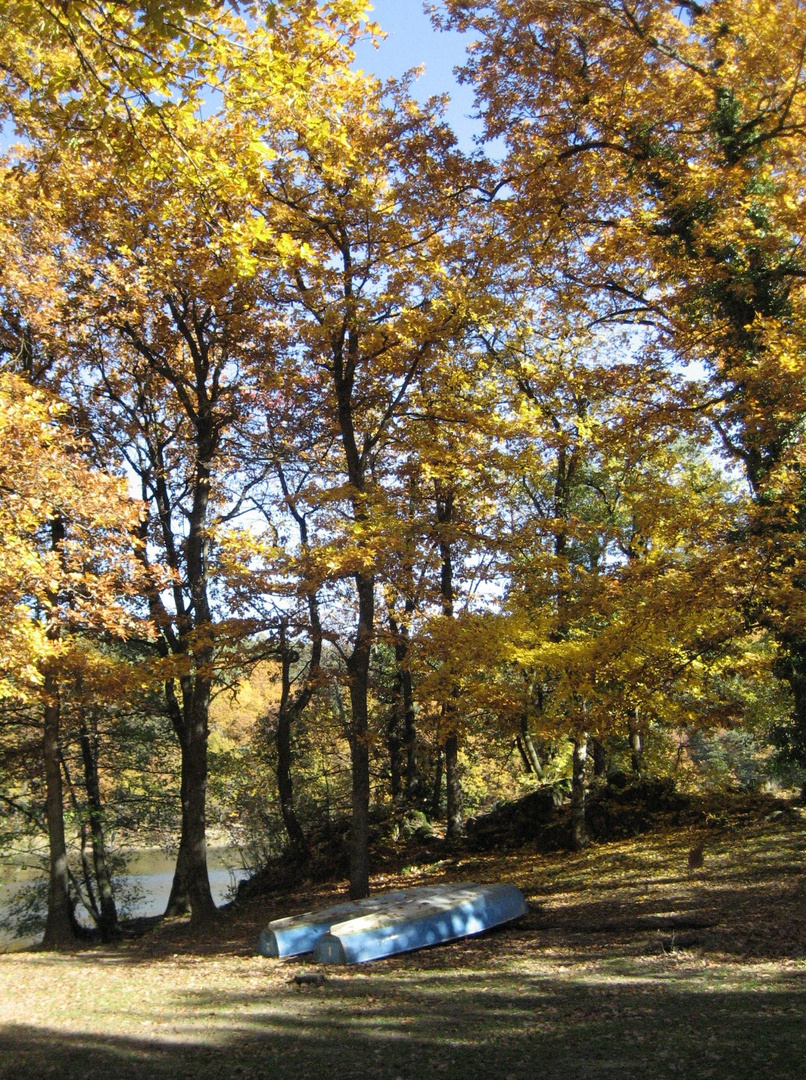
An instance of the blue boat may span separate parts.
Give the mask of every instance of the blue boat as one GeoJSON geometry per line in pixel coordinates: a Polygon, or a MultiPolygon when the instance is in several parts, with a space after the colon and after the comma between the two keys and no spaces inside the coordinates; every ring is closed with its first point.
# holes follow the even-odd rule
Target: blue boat
{"type": "Polygon", "coordinates": [[[259,955],[275,958],[299,955],[313,950],[321,937],[335,924],[345,922],[376,911],[407,897],[423,896],[432,892],[434,887],[422,887],[408,890],[400,890],[372,896],[361,900],[344,902],[339,904],[294,916],[274,920],[260,933],[257,949],[259,955]]]}
{"type": "Polygon", "coordinates": [[[377,899],[387,901],[376,910],[332,925],[317,941],[313,958],[314,962],[329,964],[350,964],[364,962],[476,934],[524,915],[528,910],[522,892],[511,884],[482,885],[463,883],[407,891],[403,896],[392,894],[377,899]]]}

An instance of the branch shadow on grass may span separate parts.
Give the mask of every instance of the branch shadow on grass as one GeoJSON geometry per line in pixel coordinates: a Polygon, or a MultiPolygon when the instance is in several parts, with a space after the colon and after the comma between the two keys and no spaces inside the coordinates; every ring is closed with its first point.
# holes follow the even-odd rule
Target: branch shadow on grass
{"type": "Polygon", "coordinates": [[[300,994],[288,989],[223,993],[214,989],[181,993],[166,1002],[157,1022],[151,1009],[127,1020],[144,1025],[143,1036],[68,1033],[32,1023],[0,1029],[0,1077],[4,1080],[33,1080],[57,1075],[62,1080],[298,1080],[322,1076],[332,1080],[418,1080],[422,1077],[575,1080],[613,1074],[625,1080],[673,1076],[738,1080],[800,1077],[806,1043],[806,973],[785,973],[719,989],[700,972],[656,973],[652,976],[563,981],[551,975],[377,971],[359,979],[334,976],[316,993],[300,994]]]}

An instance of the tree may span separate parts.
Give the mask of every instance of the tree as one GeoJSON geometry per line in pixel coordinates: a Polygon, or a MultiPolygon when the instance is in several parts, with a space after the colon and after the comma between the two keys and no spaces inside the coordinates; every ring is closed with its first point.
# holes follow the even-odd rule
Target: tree
{"type": "Polygon", "coordinates": [[[804,270],[799,212],[806,110],[806,18],[799,0],[779,0],[763,8],[740,2],[685,2],[507,3],[448,0],[455,24],[481,34],[465,74],[476,86],[490,136],[503,136],[508,149],[501,169],[511,192],[512,232],[539,260],[548,249],[552,266],[562,273],[564,300],[602,322],[642,326],[633,343],[638,361],[656,368],[673,364],[697,378],[682,382],[680,404],[708,416],[725,456],[741,466],[756,502],[738,546],[755,562],[745,606],[748,623],[768,628],[779,640],[778,669],[793,689],[795,728],[806,726],[806,639],[800,599],[802,572],[804,366],[804,270]]]}
{"type": "Polygon", "coordinates": [[[50,395],[9,374],[0,374],[0,532],[3,554],[0,564],[0,604],[6,631],[0,661],[0,694],[22,702],[37,703],[42,715],[42,761],[45,777],[45,810],[50,852],[50,880],[45,945],[58,946],[73,941],[74,927],[69,888],[62,783],[60,678],[69,658],[73,636],[80,631],[123,637],[134,629],[144,632],[130,603],[144,585],[136,553],[140,511],[121,480],[91,468],[81,453],[81,444],[63,424],[66,407],[50,395]]]}
{"type": "MultiPolygon", "coordinates": [[[[408,98],[405,85],[384,90],[376,83],[345,68],[336,70],[315,89],[316,110],[310,110],[307,101],[253,100],[252,125],[276,155],[266,162],[256,194],[255,259],[269,253],[279,232],[291,257],[280,280],[266,279],[266,289],[279,314],[274,324],[273,371],[263,366],[264,375],[288,403],[296,402],[321,427],[330,450],[326,473],[307,497],[328,506],[331,535],[314,554],[326,580],[351,583],[354,622],[345,654],[350,697],[353,776],[351,895],[362,896],[368,891],[369,727],[368,695],[371,651],[376,631],[376,586],[386,557],[396,548],[398,527],[390,512],[388,461],[412,386],[446,360],[446,345],[461,332],[480,286],[481,249],[470,254],[460,226],[463,214],[472,215],[467,185],[474,168],[456,152],[452,135],[440,120],[438,102],[421,108],[408,98]]],[[[244,97],[252,92],[247,69],[241,68],[231,87],[244,97]]]]}
{"type": "MultiPolygon", "coordinates": [[[[0,120],[11,119],[17,133],[46,142],[78,138],[104,142],[124,130],[134,133],[144,106],[166,123],[174,110],[178,89],[195,81],[206,67],[209,78],[212,56],[237,34],[240,23],[235,11],[238,5],[222,0],[171,0],[124,3],[119,0],[39,0],[31,5],[2,0],[0,8],[0,120]]],[[[241,5],[257,12],[260,5],[241,5]]]]}
{"type": "MultiPolygon", "coordinates": [[[[276,152],[256,137],[234,97],[218,117],[202,120],[192,86],[187,85],[167,116],[140,97],[117,104],[115,139],[76,139],[60,146],[44,141],[16,168],[17,188],[29,197],[27,213],[36,222],[42,187],[59,194],[48,207],[62,232],[60,256],[51,260],[65,298],[59,314],[58,377],[71,388],[77,410],[101,453],[121,456],[140,483],[149,514],[142,527],[144,563],[157,550],[174,576],[170,593],[153,588],[149,594],[150,611],[159,629],[167,702],[182,750],[182,833],[169,911],[191,910],[194,921],[210,919],[216,914],[207,879],[205,847],[205,801],[210,695],[222,669],[233,665],[239,641],[257,628],[254,622],[224,617],[225,566],[240,562],[231,545],[239,530],[230,527],[226,556],[221,535],[239,517],[254,479],[236,492],[235,473],[248,471],[237,450],[236,429],[249,427],[249,396],[244,397],[242,372],[256,372],[266,352],[267,321],[251,246],[257,221],[243,176],[276,152]]],[[[344,2],[324,7],[293,2],[248,30],[231,23],[203,75],[214,82],[225,75],[227,64],[249,57],[249,95],[303,98],[312,73],[344,56],[340,38],[351,39],[361,4],[344,2]]],[[[278,272],[287,256],[279,235],[268,263],[270,274],[278,272]]],[[[37,298],[20,287],[17,307],[36,319],[37,298]]],[[[195,52],[186,40],[177,46],[195,52]]]]}

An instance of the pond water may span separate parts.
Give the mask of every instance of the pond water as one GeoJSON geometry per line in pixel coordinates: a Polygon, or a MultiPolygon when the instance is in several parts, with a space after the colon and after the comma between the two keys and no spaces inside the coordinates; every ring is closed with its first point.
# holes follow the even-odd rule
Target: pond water
{"type": "MultiPolygon", "coordinates": [[[[132,854],[128,861],[129,873],[116,879],[116,897],[120,896],[119,907],[121,914],[125,903],[125,917],[149,917],[161,914],[165,909],[173,880],[174,860],[160,851],[140,851],[132,854]]],[[[231,898],[238,883],[251,875],[238,861],[238,852],[226,849],[211,849],[208,855],[209,878],[214,901],[219,906],[231,898]]],[[[14,895],[30,886],[34,879],[29,873],[10,880],[0,880],[0,919],[6,914],[7,906],[14,895]]],[[[22,939],[0,928],[0,952],[32,944],[36,940],[31,938],[22,939]]],[[[82,917],[83,908],[78,910],[79,920],[89,925],[89,916],[82,917]]]]}

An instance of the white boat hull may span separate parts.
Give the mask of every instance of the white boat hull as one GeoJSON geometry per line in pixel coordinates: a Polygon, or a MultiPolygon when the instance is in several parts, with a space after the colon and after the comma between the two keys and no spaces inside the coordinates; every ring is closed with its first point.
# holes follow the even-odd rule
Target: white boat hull
{"type": "Polygon", "coordinates": [[[430,890],[414,890],[402,898],[396,897],[374,911],[332,925],[327,933],[319,938],[314,951],[314,962],[330,964],[350,964],[364,962],[477,934],[523,915],[528,909],[520,890],[510,884],[488,885],[464,884],[436,887],[430,890]]]}

